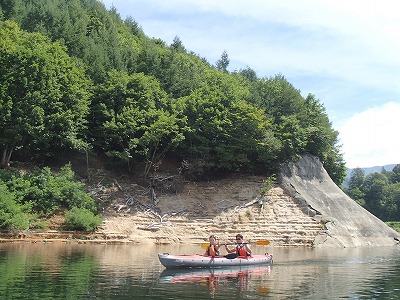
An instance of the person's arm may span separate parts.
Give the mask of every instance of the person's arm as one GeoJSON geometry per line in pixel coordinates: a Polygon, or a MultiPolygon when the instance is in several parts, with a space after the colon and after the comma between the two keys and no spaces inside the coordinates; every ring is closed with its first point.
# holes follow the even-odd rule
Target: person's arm
{"type": "Polygon", "coordinates": [[[230,249],[227,245],[226,243],[225,246],[225,250],[229,253],[231,253],[235,251],[235,249],[230,249]]]}
{"type": "Polygon", "coordinates": [[[252,251],[248,244],[246,244],[248,243],[244,244],[244,247],[245,251],[251,255],[252,253],[252,251]]]}
{"type": "Polygon", "coordinates": [[[202,255],[205,256],[209,256],[208,250],[209,252],[209,248],[208,246],[204,254],[202,255]]]}
{"type": "Polygon", "coordinates": [[[218,241],[214,246],[215,251],[219,251],[221,245],[218,241]]]}

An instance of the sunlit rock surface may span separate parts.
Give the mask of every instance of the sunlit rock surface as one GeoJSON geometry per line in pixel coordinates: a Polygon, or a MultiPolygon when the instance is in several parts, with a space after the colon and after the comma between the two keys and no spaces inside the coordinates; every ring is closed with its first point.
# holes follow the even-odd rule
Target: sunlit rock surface
{"type": "Polygon", "coordinates": [[[305,213],[312,216],[315,220],[320,221],[325,224],[326,230],[322,231],[315,238],[314,243],[314,247],[349,247],[372,246],[392,246],[396,244],[394,237],[399,238],[399,234],[388,226],[382,221],[370,213],[345,194],[331,179],[318,158],[311,156],[306,156],[295,163],[290,163],[283,167],[279,179],[281,187],[290,195],[292,196],[305,213]]]}

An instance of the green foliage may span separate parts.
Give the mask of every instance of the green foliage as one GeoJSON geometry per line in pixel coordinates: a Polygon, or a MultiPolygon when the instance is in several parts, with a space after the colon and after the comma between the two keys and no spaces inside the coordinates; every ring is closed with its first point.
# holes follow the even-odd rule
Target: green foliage
{"type": "Polygon", "coordinates": [[[400,233],[400,222],[396,222],[392,221],[393,222],[385,222],[386,224],[395,230],[400,233]]]}
{"type": "Polygon", "coordinates": [[[276,179],[275,175],[272,175],[263,180],[263,181],[260,194],[262,196],[264,196],[273,188],[276,183],[276,179]]]}
{"type": "Polygon", "coordinates": [[[392,172],[387,172],[383,169],[381,173],[375,172],[366,176],[363,170],[359,168],[354,169],[350,175],[349,186],[345,192],[353,199],[372,213],[383,220],[387,221],[391,220],[393,221],[400,220],[400,183],[393,180],[396,176],[396,172],[398,172],[400,165],[396,165],[392,172]]]}
{"type": "Polygon", "coordinates": [[[368,175],[364,182],[365,198],[366,208],[371,211],[375,211],[375,213],[379,216],[381,215],[383,195],[384,188],[388,185],[388,179],[384,174],[375,172],[368,175]]]}
{"type": "Polygon", "coordinates": [[[265,112],[258,107],[247,102],[249,90],[235,78],[221,72],[209,71],[204,74],[202,84],[188,96],[179,99],[179,108],[183,117],[187,117],[187,129],[184,133],[185,137],[180,146],[180,153],[190,165],[191,171],[198,174],[216,171],[220,172],[233,171],[248,171],[255,170],[261,165],[264,169],[268,164],[271,168],[275,165],[273,161],[280,146],[279,142],[274,138],[270,121],[266,117],[265,112]]]}
{"type": "Polygon", "coordinates": [[[90,211],[84,208],[71,207],[71,210],[67,211],[65,215],[66,221],[65,219],[65,224],[67,228],[73,230],[86,231],[90,232],[91,231],[95,231],[97,227],[101,224],[102,220],[100,216],[96,216],[90,211]]]}
{"type": "Polygon", "coordinates": [[[32,217],[27,213],[25,212],[26,208],[22,205],[17,203],[14,194],[10,192],[4,182],[0,181],[0,228],[3,229],[13,230],[15,229],[19,230],[28,229],[30,221],[32,217]]]}
{"type": "Polygon", "coordinates": [[[384,209],[385,213],[385,219],[388,220],[399,220],[400,218],[400,182],[396,182],[396,183],[389,184],[383,188],[382,195],[383,193],[381,204],[384,209]]]}
{"type": "Polygon", "coordinates": [[[314,155],[319,157],[325,168],[336,184],[340,185],[344,178],[346,169],[342,154],[338,145],[338,132],[333,129],[324,108],[316,98],[312,95],[308,95],[305,99],[301,96],[300,91],[296,89],[281,75],[277,75],[266,79],[261,79],[254,81],[254,77],[250,77],[252,84],[250,101],[255,103],[264,108],[267,114],[271,119],[275,127],[274,134],[280,140],[281,146],[281,151],[278,156],[280,161],[287,161],[296,160],[298,156],[307,153],[314,155]]]}
{"type": "Polygon", "coordinates": [[[170,48],[174,51],[179,52],[186,53],[186,50],[182,42],[178,36],[175,36],[173,40],[173,42],[170,46],[170,48]]]}
{"type": "Polygon", "coordinates": [[[71,165],[65,165],[58,173],[54,173],[47,167],[27,175],[23,175],[19,176],[15,174],[6,182],[9,190],[14,196],[16,202],[22,205],[29,206],[32,212],[38,213],[40,215],[51,215],[55,213],[61,208],[68,208],[75,207],[88,209],[93,212],[97,212],[97,207],[93,198],[85,192],[83,184],[74,180],[74,173],[71,169],[71,165]]]}
{"type": "MultiPolygon", "coordinates": [[[[131,164],[145,162],[154,165],[164,157],[172,156],[188,163],[192,174],[213,174],[227,172],[254,172],[268,174],[277,170],[281,162],[292,161],[307,152],[318,156],[333,180],[339,185],[345,176],[345,165],[337,141],[338,133],[332,128],[324,108],[312,94],[305,97],[280,74],[269,78],[261,78],[250,68],[232,73],[228,73],[229,59],[225,50],[215,68],[203,58],[187,50],[178,36],[169,47],[160,39],[146,37],[139,25],[130,17],[123,22],[114,7],[108,11],[99,0],[50,0],[36,1],[14,0],[0,2],[0,18],[9,18],[17,23],[3,22],[1,27],[0,60],[4,73],[0,73],[0,129],[0,138],[5,166],[15,149],[20,156],[55,155],[71,147],[86,149],[93,146],[96,154],[107,155],[131,164]],[[93,104],[88,106],[93,91],[93,104]],[[91,81],[97,84],[92,92],[91,81]]],[[[41,193],[30,187],[32,194],[41,193]]]]}
{"type": "Polygon", "coordinates": [[[145,158],[151,161],[157,151],[161,150],[161,154],[183,139],[176,115],[168,110],[168,100],[165,92],[161,89],[157,80],[141,73],[129,75],[123,72],[114,71],[109,73],[108,79],[103,85],[99,86],[98,95],[93,104],[92,125],[92,135],[97,142],[93,144],[111,156],[116,156],[127,161],[133,158],[145,158]]]}
{"type": "Polygon", "coordinates": [[[392,170],[390,174],[389,172],[389,181],[392,183],[396,183],[400,182],[400,164],[397,164],[392,170]]]}
{"type": "Polygon", "coordinates": [[[224,50],[222,54],[220,59],[216,62],[216,68],[219,70],[226,72],[228,72],[227,69],[229,65],[230,61],[227,52],[224,50]]]}
{"type": "Polygon", "coordinates": [[[339,186],[341,185],[343,181],[346,176],[346,163],[344,160],[343,155],[340,151],[340,147],[335,145],[336,143],[330,145],[329,149],[326,150],[326,152],[322,153],[322,158],[320,158],[326,170],[330,176],[333,181],[339,186]]]}
{"type": "Polygon", "coordinates": [[[14,22],[6,21],[0,23],[0,64],[2,68],[0,75],[0,129],[0,147],[5,154],[2,158],[1,165],[7,165],[14,150],[23,147],[24,152],[35,152],[36,148],[41,148],[41,155],[50,155],[56,150],[66,146],[77,147],[82,143],[79,137],[85,127],[89,101],[89,82],[82,71],[66,53],[64,48],[58,43],[51,43],[47,37],[37,33],[29,33],[22,31],[14,22]]]}

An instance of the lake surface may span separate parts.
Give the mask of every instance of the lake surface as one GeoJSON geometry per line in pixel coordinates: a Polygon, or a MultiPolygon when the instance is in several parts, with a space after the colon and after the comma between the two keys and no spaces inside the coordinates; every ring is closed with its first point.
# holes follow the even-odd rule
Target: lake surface
{"type": "Polygon", "coordinates": [[[274,254],[274,264],[270,266],[241,268],[229,268],[213,270],[168,271],[158,261],[157,253],[183,254],[204,253],[200,246],[107,245],[69,244],[58,243],[0,243],[0,299],[235,299],[400,299],[400,247],[349,249],[276,248],[260,246],[254,246],[252,251],[256,254],[267,252],[274,254]]]}

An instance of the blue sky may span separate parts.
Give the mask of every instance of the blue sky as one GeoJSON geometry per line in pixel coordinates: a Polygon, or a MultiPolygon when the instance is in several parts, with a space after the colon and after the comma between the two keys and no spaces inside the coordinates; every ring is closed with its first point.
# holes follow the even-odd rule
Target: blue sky
{"type": "Polygon", "coordinates": [[[310,93],[315,95],[325,107],[334,129],[339,130],[343,153],[348,168],[377,166],[400,163],[400,16],[400,1],[394,0],[220,0],[101,0],[108,7],[114,6],[124,20],[129,15],[140,25],[147,36],[163,39],[169,45],[177,35],[188,51],[193,51],[213,64],[220,58],[223,51],[227,51],[230,61],[229,70],[234,71],[248,66],[257,72],[258,77],[269,77],[281,73],[305,96],[310,93]]]}

